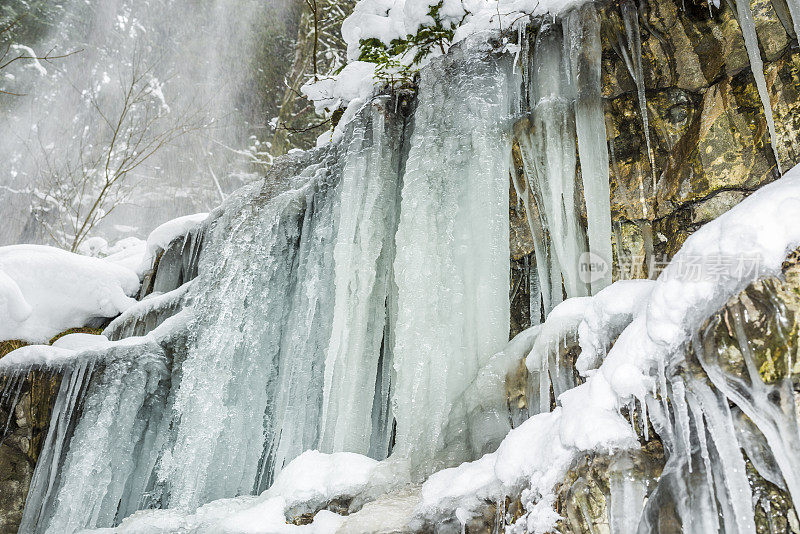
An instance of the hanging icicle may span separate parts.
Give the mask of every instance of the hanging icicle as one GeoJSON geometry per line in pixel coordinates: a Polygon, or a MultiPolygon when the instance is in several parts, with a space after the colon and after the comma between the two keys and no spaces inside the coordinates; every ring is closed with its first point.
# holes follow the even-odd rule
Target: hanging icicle
{"type": "Polygon", "coordinates": [[[772,149],[779,173],[783,174],[781,162],[777,147],[777,140],[773,112],[765,77],[763,64],[754,20],[749,0],[735,0],[739,23],[743,36],[750,63],[751,70],[755,80],[767,124],[772,149]]]}
{"type": "Polygon", "coordinates": [[[593,267],[598,263],[600,268],[584,273],[589,276],[593,295],[611,283],[612,269],[612,250],[609,176],[609,156],[606,137],[605,118],[601,93],[601,70],[602,48],[600,37],[600,21],[594,4],[589,3],[571,12],[566,21],[564,34],[570,60],[572,84],[576,91],[575,110],[576,128],[584,197],[587,213],[587,228],[589,251],[594,257],[590,256],[590,262],[581,262],[581,268],[593,267]]]}
{"type": "Polygon", "coordinates": [[[637,95],[639,103],[648,158],[651,172],[653,192],[655,195],[657,183],[655,164],[651,141],[649,126],[648,110],[642,62],[641,37],[638,10],[633,0],[623,0],[620,5],[622,15],[625,27],[628,49],[630,55],[629,68],[633,69],[631,73],[637,88],[637,95]]]}

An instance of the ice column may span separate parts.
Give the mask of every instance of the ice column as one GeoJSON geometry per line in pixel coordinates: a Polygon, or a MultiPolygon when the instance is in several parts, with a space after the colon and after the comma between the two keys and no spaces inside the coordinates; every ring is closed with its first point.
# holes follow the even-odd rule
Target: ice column
{"type": "MultiPolygon", "coordinates": [[[[335,299],[332,330],[326,358],[322,426],[320,447],[324,452],[345,451],[366,454],[370,451],[373,427],[372,410],[382,354],[381,348],[387,326],[387,300],[391,282],[391,264],[394,259],[394,236],[396,231],[399,196],[398,183],[399,136],[387,131],[386,100],[382,99],[370,103],[371,124],[357,125],[346,159],[341,185],[341,215],[333,254],[335,266],[335,299]]],[[[391,364],[390,346],[383,353],[387,365],[391,364]]]]}
{"type": "Polygon", "coordinates": [[[474,378],[485,360],[505,346],[509,332],[508,163],[510,143],[502,128],[507,123],[512,102],[511,65],[503,61],[484,61],[489,49],[473,40],[454,48],[433,68],[423,71],[412,139],[403,182],[401,215],[397,235],[397,256],[394,266],[399,295],[394,364],[396,383],[393,393],[397,431],[395,454],[412,458],[419,473],[427,471],[443,440],[443,428],[452,404],[474,378]]]}
{"type": "Polygon", "coordinates": [[[612,534],[626,534],[636,532],[640,519],[647,492],[646,482],[641,475],[637,473],[632,459],[627,453],[621,453],[614,458],[610,467],[609,478],[610,501],[608,506],[609,526],[612,534]]]}
{"type": "Polygon", "coordinates": [[[788,9],[792,20],[796,36],[800,36],[800,1],[796,0],[787,0],[788,9]]]}
{"type": "Polygon", "coordinates": [[[590,259],[605,266],[607,270],[591,272],[591,293],[595,294],[611,283],[612,269],[611,222],[609,176],[609,156],[606,137],[605,119],[601,94],[601,63],[602,53],[599,17],[593,4],[586,4],[570,13],[566,21],[565,38],[570,57],[572,83],[576,91],[575,110],[576,128],[584,197],[587,213],[587,228],[589,251],[595,256],[590,259]]]}
{"type": "Polygon", "coordinates": [[[563,55],[561,27],[545,22],[537,35],[532,61],[530,94],[532,111],[528,128],[517,127],[526,175],[531,187],[541,198],[541,207],[549,234],[549,245],[554,254],[551,266],[551,306],[561,301],[561,277],[568,297],[588,295],[588,287],[579,271],[581,256],[586,250],[586,239],[579,220],[579,206],[576,193],[576,137],[572,88],[568,71],[568,60],[563,55]]]}

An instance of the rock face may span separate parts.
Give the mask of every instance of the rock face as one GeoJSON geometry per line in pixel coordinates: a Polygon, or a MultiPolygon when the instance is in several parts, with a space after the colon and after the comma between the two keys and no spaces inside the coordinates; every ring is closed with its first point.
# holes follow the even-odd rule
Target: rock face
{"type": "MultiPolygon", "coordinates": [[[[780,176],[770,142],[766,118],[753,78],[742,33],[731,6],[723,1],[717,9],[703,0],[647,0],[638,5],[644,79],[654,166],[651,170],[636,85],[627,63],[631,58],[619,2],[605,2],[599,7],[602,24],[602,54],[603,92],[609,144],[612,216],[614,227],[615,279],[655,276],[695,229],[733,207],[752,191],[780,176]]],[[[800,54],[784,0],[752,0],[751,5],[764,61],[765,76],[777,133],[777,148],[783,171],[800,162],[800,54]]],[[[511,239],[513,283],[525,278],[533,247],[522,207],[511,194],[511,239]]],[[[512,307],[512,335],[529,325],[526,284],[521,282],[512,307]]]]}
{"type": "MultiPolygon", "coordinates": [[[[644,255],[649,226],[652,230],[654,252],[671,257],[693,229],[723,212],[749,192],[778,177],[765,116],[753,78],[741,30],[729,3],[723,2],[718,10],[702,0],[687,1],[653,0],[639,5],[644,79],[655,168],[650,169],[634,83],[624,62],[624,28],[617,5],[607,4],[604,9],[605,36],[603,66],[606,113],[612,157],[612,208],[623,250],[626,246],[644,255]]],[[[757,0],[750,2],[765,63],[765,75],[777,133],[776,148],[784,170],[798,163],[800,62],[795,41],[777,14],[786,10],[783,1],[757,0]]]]}
{"type": "MultiPolygon", "coordinates": [[[[20,388],[20,400],[10,415],[7,406],[0,406],[0,429],[7,428],[7,434],[0,447],[0,534],[16,534],[21,518],[26,496],[38,455],[47,431],[52,404],[59,387],[60,379],[40,372],[31,372],[20,388]]],[[[0,387],[6,386],[0,382],[0,387]]]]}
{"type": "MultiPolygon", "coordinates": [[[[611,201],[614,226],[615,279],[655,277],[695,229],[736,205],[751,192],[779,176],[763,109],[755,84],[741,30],[730,4],[723,2],[718,10],[702,1],[651,0],[638,6],[645,88],[654,166],[650,167],[636,86],[626,62],[627,48],[624,24],[618,2],[606,3],[600,8],[603,25],[603,86],[611,162],[611,201]]],[[[747,376],[739,346],[731,332],[731,315],[744,309],[744,326],[754,352],[760,378],[768,385],[787,379],[796,392],[800,387],[800,343],[800,269],[797,253],[787,260],[783,278],[755,282],[732,300],[699,330],[698,342],[712,343],[726,357],[731,375],[747,376]]],[[[751,1],[777,133],[777,151],[783,171],[800,162],[800,94],[800,53],[784,1],[755,0],[751,1]]],[[[559,486],[557,509],[562,518],[558,531],[574,533],[609,532],[610,486],[621,471],[619,458],[584,457],[559,486]]],[[[786,491],[763,477],[750,458],[746,458],[748,479],[759,502],[755,509],[757,532],[800,532],[800,526],[786,491]]],[[[637,455],[626,459],[626,472],[646,481],[651,490],[665,464],[663,446],[653,431],[637,455]]],[[[529,268],[531,244],[523,226],[524,213],[511,195],[512,279],[524,281],[529,268]]],[[[512,336],[530,323],[525,283],[512,293],[512,336]]],[[[662,533],[680,532],[681,526],[676,512],[665,507],[658,513],[658,530],[662,533]]],[[[508,384],[509,400],[524,404],[524,367],[508,384]]],[[[694,353],[688,354],[689,372],[706,378],[694,353]]],[[[490,531],[498,526],[492,520],[475,526],[474,532],[490,531]]],[[[734,416],[747,418],[734,408],[734,416]]],[[[516,503],[507,503],[510,512],[516,503]]]]}

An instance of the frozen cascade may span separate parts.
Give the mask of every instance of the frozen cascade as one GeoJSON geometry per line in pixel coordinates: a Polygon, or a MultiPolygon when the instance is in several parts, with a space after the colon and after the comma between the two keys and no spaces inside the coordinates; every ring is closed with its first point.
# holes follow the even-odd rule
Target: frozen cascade
{"type": "Polygon", "coordinates": [[[142,467],[151,466],[155,460],[152,440],[160,421],[169,378],[164,351],[156,345],[147,350],[129,351],[108,362],[95,372],[82,399],[81,414],[68,440],[56,440],[48,445],[60,450],[64,458],[58,462],[57,476],[51,480],[46,491],[34,491],[26,504],[21,532],[66,533],[83,528],[114,524],[118,512],[126,514],[138,509],[139,499],[151,473],[142,467]]]}
{"type": "MultiPolygon", "coordinates": [[[[207,500],[252,492],[266,439],[276,451],[280,442],[281,401],[275,398],[278,375],[288,373],[285,395],[302,393],[304,402],[296,408],[313,411],[320,401],[315,398],[322,372],[314,372],[314,361],[322,357],[312,345],[288,367],[280,359],[284,332],[289,344],[302,336],[300,329],[282,328],[298,314],[305,314],[303,327],[317,329],[323,337],[330,325],[328,316],[315,317],[316,302],[303,302],[304,290],[294,292],[294,276],[301,268],[309,273],[303,283],[312,284],[322,275],[314,270],[323,259],[320,254],[307,258],[315,241],[330,239],[331,205],[326,200],[332,187],[320,178],[281,195],[266,205],[249,203],[217,224],[227,230],[228,240],[217,240],[206,265],[200,265],[207,270],[202,285],[197,284],[200,299],[196,307],[196,319],[190,330],[196,333],[183,363],[171,415],[175,435],[159,461],[157,482],[163,492],[161,499],[167,506],[191,509],[207,500]],[[221,302],[205,293],[219,291],[232,297],[221,302]],[[295,299],[304,305],[301,311],[294,305],[295,299]],[[291,375],[295,368],[302,376],[291,375]],[[317,237],[315,230],[326,235],[317,237]]],[[[313,296],[319,301],[329,297],[325,283],[313,296]]],[[[305,414],[314,440],[314,413],[305,414]]],[[[325,167],[318,166],[323,179],[325,167]]]]}
{"type": "Polygon", "coordinates": [[[375,437],[376,443],[371,443],[373,399],[379,367],[391,368],[393,344],[382,342],[393,326],[388,320],[387,303],[397,297],[388,295],[393,288],[391,265],[394,259],[394,244],[399,208],[399,168],[402,149],[393,145],[392,140],[403,141],[402,132],[386,132],[383,107],[387,98],[372,102],[372,129],[368,133],[362,125],[357,125],[351,141],[352,156],[348,155],[343,172],[341,198],[343,202],[334,252],[336,297],[333,315],[333,327],[326,360],[322,426],[320,446],[323,451],[343,450],[368,454],[371,446],[382,451],[382,456],[388,455],[389,435],[385,432],[375,437]]]}
{"type": "Polygon", "coordinates": [[[750,62],[751,70],[755,80],[767,124],[770,137],[770,141],[779,173],[783,174],[781,162],[777,147],[777,139],[771,101],[767,87],[755,23],[750,5],[747,0],[735,0],[738,21],[742,32],[750,62]]]}
{"type": "MultiPolygon", "coordinates": [[[[79,528],[112,526],[139,508],[192,508],[214,499],[248,494],[266,488],[285,464],[309,448],[350,449],[385,458],[390,451],[392,424],[390,405],[393,330],[397,312],[392,266],[406,119],[394,111],[405,107],[379,98],[359,112],[346,131],[344,142],[283,162],[265,182],[241,189],[204,223],[202,252],[195,272],[195,254],[176,241],[175,265],[161,282],[191,280],[166,294],[147,297],[108,329],[117,340],[129,334],[147,334],[114,342],[111,349],[75,361],[98,361],[94,372],[82,368],[83,382],[65,391],[74,373],[67,363],[61,395],[56,413],[62,413],[49,436],[39,467],[26,511],[26,533],[72,532],[79,528]],[[353,358],[357,346],[361,376],[336,368],[336,358],[353,358]],[[327,406],[332,433],[327,444],[320,443],[323,405],[327,406]],[[353,323],[360,315],[362,328],[342,328],[332,336],[333,321],[353,323]],[[324,388],[326,360],[331,361],[328,392],[324,388]],[[82,407],[77,424],[70,420],[79,401],[82,407]],[[348,397],[340,397],[346,384],[352,386],[348,397]],[[77,474],[98,472],[97,479],[77,474]],[[154,325],[160,335],[149,334],[154,325]]],[[[508,252],[490,250],[491,257],[504,258],[508,252]]],[[[11,397],[19,390],[16,382],[7,388],[11,397]]],[[[496,315],[508,318],[507,304],[496,315]]],[[[497,220],[507,233],[507,218],[497,220]]],[[[509,325],[499,323],[504,339],[509,325]]]]}
{"type": "MultiPolygon", "coordinates": [[[[641,38],[638,10],[633,0],[622,0],[620,7],[625,26],[627,42],[630,55],[629,69],[633,69],[631,73],[637,88],[637,92],[646,144],[647,153],[651,171],[653,191],[655,194],[656,182],[656,174],[654,157],[651,142],[649,127],[648,109],[647,104],[642,63],[641,38]]],[[[644,203],[642,205],[646,215],[646,207],[644,203]]]]}
{"type": "MultiPolygon", "coordinates": [[[[587,215],[587,229],[589,252],[595,255],[594,261],[600,260],[605,270],[591,273],[591,294],[595,294],[611,283],[612,252],[609,177],[609,157],[601,88],[601,69],[602,49],[600,37],[600,20],[594,4],[589,3],[572,11],[566,19],[565,46],[569,49],[572,84],[576,92],[575,117],[578,149],[587,215]]],[[[588,262],[581,262],[581,268],[585,267],[588,262]]]]}
{"type": "MultiPolygon", "coordinates": [[[[403,183],[400,221],[396,238],[397,252],[394,268],[398,289],[398,314],[394,360],[396,379],[392,392],[397,424],[396,455],[411,457],[421,472],[431,469],[430,461],[448,440],[443,432],[452,403],[472,380],[484,362],[507,343],[509,327],[509,282],[508,157],[511,143],[506,131],[514,103],[511,97],[516,83],[510,60],[485,61],[487,46],[472,42],[454,49],[433,68],[423,70],[413,132],[403,183]]],[[[467,458],[452,458],[446,463],[456,463],[467,458]]]]}

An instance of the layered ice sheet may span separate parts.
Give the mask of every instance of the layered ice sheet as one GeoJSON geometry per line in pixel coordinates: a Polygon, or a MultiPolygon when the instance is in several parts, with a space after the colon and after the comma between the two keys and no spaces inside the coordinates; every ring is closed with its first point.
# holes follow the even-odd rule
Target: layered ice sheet
{"type": "Polygon", "coordinates": [[[449,438],[443,432],[451,406],[490,356],[501,349],[508,339],[509,321],[508,155],[511,141],[505,131],[513,104],[511,65],[504,61],[477,61],[491,51],[488,47],[471,45],[455,49],[435,67],[423,71],[413,134],[404,179],[394,272],[399,294],[394,359],[394,416],[397,422],[397,455],[410,456],[423,471],[449,438]]]}

